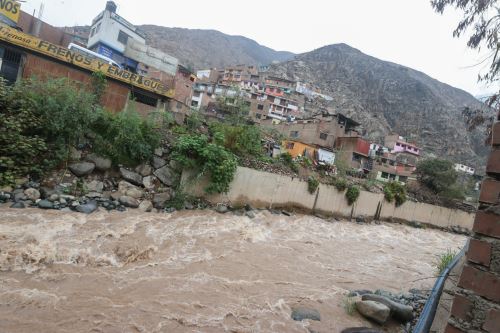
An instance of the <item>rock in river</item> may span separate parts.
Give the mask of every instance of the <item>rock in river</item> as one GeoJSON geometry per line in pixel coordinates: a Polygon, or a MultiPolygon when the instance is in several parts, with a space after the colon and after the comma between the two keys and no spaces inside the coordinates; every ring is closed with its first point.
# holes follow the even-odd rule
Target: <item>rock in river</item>
{"type": "Polygon", "coordinates": [[[309,308],[303,307],[293,307],[292,309],[291,318],[296,321],[301,321],[305,319],[315,320],[316,321],[320,321],[321,319],[320,313],[317,310],[309,308]]]}
{"type": "Polygon", "coordinates": [[[53,203],[51,201],[47,200],[40,200],[38,203],[38,207],[44,209],[52,209],[53,207],[53,203]]]}
{"type": "Polygon", "coordinates": [[[77,206],[76,209],[78,212],[86,214],[90,214],[96,210],[97,210],[97,202],[93,200],[86,204],[80,205],[77,206]]]}
{"type": "Polygon", "coordinates": [[[392,316],[396,319],[404,323],[411,321],[413,318],[413,308],[410,306],[395,302],[386,297],[379,295],[371,294],[367,294],[362,296],[362,301],[374,301],[385,305],[390,308],[392,316]]]}
{"type": "Polygon", "coordinates": [[[139,201],[134,198],[127,196],[121,196],[119,199],[120,203],[127,207],[132,208],[138,208],[139,206],[139,201]]]}
{"type": "Polygon", "coordinates": [[[24,193],[29,200],[35,201],[40,198],[40,193],[37,189],[31,188],[29,188],[25,190],[24,193]]]}
{"type": "Polygon", "coordinates": [[[139,209],[144,212],[151,212],[153,208],[153,204],[149,200],[145,200],[141,202],[139,206],[139,209]]]}
{"type": "Polygon", "coordinates": [[[384,324],[390,316],[390,308],[383,304],[374,301],[370,301],[360,301],[356,302],[356,307],[359,313],[360,313],[367,318],[371,319],[380,324],[384,324]]]}

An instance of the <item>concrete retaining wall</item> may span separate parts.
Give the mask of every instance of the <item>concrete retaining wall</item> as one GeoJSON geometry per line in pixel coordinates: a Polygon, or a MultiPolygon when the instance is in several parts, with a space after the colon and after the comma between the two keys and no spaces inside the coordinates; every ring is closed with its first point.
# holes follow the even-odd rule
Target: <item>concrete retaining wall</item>
{"type": "Polygon", "coordinates": [[[228,194],[206,195],[203,191],[207,184],[207,179],[193,179],[188,172],[184,172],[182,179],[186,192],[192,195],[203,197],[214,203],[226,202],[235,205],[244,205],[248,203],[257,208],[279,208],[294,209],[307,212],[315,212],[330,216],[336,216],[346,218],[355,218],[361,216],[369,218],[374,218],[379,207],[380,220],[396,220],[406,222],[414,221],[442,228],[457,226],[471,230],[475,214],[462,211],[423,203],[407,202],[399,207],[385,201],[383,194],[377,194],[361,190],[358,200],[351,206],[347,203],[344,192],[339,192],[335,187],[321,184],[313,195],[309,193],[307,183],[296,178],[289,177],[242,167],[238,168],[228,194]]]}

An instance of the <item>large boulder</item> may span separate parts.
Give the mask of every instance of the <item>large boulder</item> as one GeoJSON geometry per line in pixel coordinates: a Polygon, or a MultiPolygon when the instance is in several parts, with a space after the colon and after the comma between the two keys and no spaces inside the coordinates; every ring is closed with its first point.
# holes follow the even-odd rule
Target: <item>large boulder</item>
{"type": "Polygon", "coordinates": [[[47,200],[40,200],[37,204],[39,208],[46,209],[52,209],[53,207],[53,203],[51,201],[47,200]]]}
{"type": "Polygon", "coordinates": [[[104,183],[100,181],[96,180],[92,180],[94,181],[86,182],[85,185],[86,187],[88,192],[93,192],[102,193],[104,188],[104,183]]]}
{"type": "Polygon", "coordinates": [[[163,159],[159,157],[155,156],[153,158],[152,164],[155,169],[158,169],[166,165],[168,163],[163,159]]]}
{"type": "Polygon", "coordinates": [[[309,308],[298,306],[292,308],[291,318],[296,321],[301,321],[305,319],[315,320],[316,321],[320,321],[321,319],[320,313],[317,310],[309,308]]]}
{"type": "Polygon", "coordinates": [[[95,164],[94,163],[86,162],[82,162],[78,163],[74,163],[68,166],[69,169],[75,176],[80,177],[86,176],[92,173],[95,168],[95,164]]]}
{"type": "Polygon", "coordinates": [[[168,166],[164,166],[154,171],[154,173],[153,174],[164,184],[168,186],[172,186],[174,182],[174,174],[168,166]]]}
{"type": "Polygon", "coordinates": [[[154,207],[160,209],[164,208],[166,202],[170,200],[171,199],[171,195],[169,192],[165,192],[163,193],[159,193],[154,195],[153,199],[153,203],[154,207]]]}
{"type": "Polygon", "coordinates": [[[20,201],[18,202],[16,202],[11,205],[10,208],[20,209],[24,209],[26,207],[24,203],[25,202],[20,201]]]}
{"type": "Polygon", "coordinates": [[[372,294],[366,294],[362,296],[362,300],[373,301],[383,304],[390,308],[392,317],[404,323],[408,322],[413,320],[413,308],[410,306],[395,302],[388,298],[380,295],[372,294]]]}
{"type": "Polygon", "coordinates": [[[29,188],[24,191],[24,195],[28,198],[27,199],[34,201],[38,200],[40,197],[41,196],[39,191],[37,189],[33,188],[29,188]]]}
{"type": "Polygon", "coordinates": [[[139,209],[144,212],[151,212],[153,208],[153,204],[149,200],[145,200],[141,202],[139,206],[139,209]]]}
{"type": "Polygon", "coordinates": [[[88,203],[76,206],[76,208],[75,208],[78,212],[86,214],[90,214],[95,211],[96,211],[98,207],[96,201],[93,200],[89,202],[88,203]]]}
{"type": "Polygon", "coordinates": [[[228,212],[228,207],[225,205],[219,205],[216,207],[216,211],[219,213],[224,214],[228,212]]]}
{"type": "Polygon", "coordinates": [[[126,207],[133,208],[138,208],[139,206],[139,202],[137,199],[127,196],[122,196],[119,198],[119,202],[126,207]]]}
{"type": "Polygon", "coordinates": [[[101,171],[105,171],[110,169],[112,165],[112,161],[108,158],[105,158],[95,154],[91,154],[87,155],[86,160],[87,160],[94,163],[97,170],[101,171]]]}
{"type": "Polygon", "coordinates": [[[124,193],[125,195],[136,199],[140,199],[143,195],[143,192],[139,189],[135,187],[129,189],[124,193]]]}
{"type": "Polygon", "coordinates": [[[152,176],[147,176],[143,178],[143,186],[147,189],[153,189],[155,187],[155,183],[156,177],[152,176]]]}
{"type": "Polygon", "coordinates": [[[142,186],[142,181],[143,177],[139,174],[135,172],[131,171],[128,170],[124,168],[120,168],[120,173],[122,177],[122,178],[131,183],[138,186],[142,186]]]}
{"type": "Polygon", "coordinates": [[[390,316],[390,308],[383,304],[373,301],[366,300],[368,301],[358,301],[354,304],[356,304],[357,311],[365,317],[371,319],[380,324],[384,324],[390,316]]]}
{"type": "Polygon", "coordinates": [[[151,175],[152,171],[152,169],[150,165],[145,163],[140,165],[135,168],[135,171],[144,177],[151,175]]]}

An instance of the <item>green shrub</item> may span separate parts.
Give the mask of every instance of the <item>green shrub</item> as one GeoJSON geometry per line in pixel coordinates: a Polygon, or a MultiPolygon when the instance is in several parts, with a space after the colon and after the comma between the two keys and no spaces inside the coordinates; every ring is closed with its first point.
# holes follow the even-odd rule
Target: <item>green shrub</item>
{"type": "Polygon", "coordinates": [[[184,167],[198,170],[198,176],[207,175],[210,177],[210,184],[204,189],[208,193],[220,193],[227,192],[236,172],[237,164],[236,156],[222,146],[209,142],[207,137],[203,135],[186,135],[179,138],[173,148],[172,158],[178,162],[184,167]]]}
{"type": "Polygon", "coordinates": [[[358,187],[354,185],[351,185],[347,190],[346,194],[345,195],[350,206],[351,205],[358,199],[358,198],[360,194],[360,191],[358,187]]]}
{"type": "Polygon", "coordinates": [[[20,86],[7,86],[6,81],[0,78],[0,186],[14,183],[15,179],[29,174],[37,176],[43,172],[48,163],[45,157],[49,153],[47,145],[45,141],[40,135],[42,128],[42,121],[37,117],[31,102],[22,98],[23,90],[20,86]]]}
{"type": "Polygon", "coordinates": [[[407,199],[406,194],[406,190],[405,186],[398,182],[390,182],[385,184],[383,189],[384,193],[385,199],[389,202],[395,201],[396,206],[401,206],[407,199]]]}
{"type": "Polygon", "coordinates": [[[155,129],[154,124],[149,120],[141,118],[137,112],[130,107],[122,112],[114,114],[104,111],[100,113],[100,117],[93,126],[93,130],[99,134],[95,137],[93,149],[98,153],[111,159],[114,164],[121,164],[130,166],[134,166],[144,161],[148,161],[152,156],[155,148],[159,146],[161,137],[155,129]]]}
{"type": "Polygon", "coordinates": [[[309,193],[313,194],[317,189],[319,185],[319,181],[313,176],[309,176],[308,179],[308,189],[309,193]]]}
{"type": "Polygon", "coordinates": [[[78,85],[66,79],[50,79],[44,82],[34,79],[20,81],[13,86],[7,86],[4,80],[0,80],[0,130],[1,134],[0,143],[1,148],[0,169],[0,182],[5,183],[12,182],[13,178],[29,175],[39,177],[47,170],[60,164],[68,159],[70,147],[78,144],[86,136],[92,136],[90,128],[99,116],[101,110],[97,105],[97,97],[82,85],[78,85]]]}
{"type": "Polygon", "coordinates": [[[259,156],[263,154],[261,132],[258,127],[251,125],[231,125],[219,123],[212,123],[210,126],[210,131],[214,137],[218,136],[217,143],[224,146],[227,149],[239,156],[259,156]]]}
{"type": "Polygon", "coordinates": [[[175,208],[176,210],[180,210],[184,208],[186,202],[189,198],[187,194],[179,187],[174,193],[170,200],[168,200],[165,204],[165,208],[175,208]]]}
{"type": "Polygon", "coordinates": [[[297,164],[293,159],[293,158],[290,153],[286,152],[280,155],[280,160],[293,171],[296,173],[298,173],[299,169],[297,164]]]}
{"type": "Polygon", "coordinates": [[[342,302],[343,307],[345,311],[347,314],[352,316],[355,313],[356,309],[356,297],[353,297],[345,296],[342,302]]]}
{"type": "Polygon", "coordinates": [[[348,186],[347,181],[343,178],[337,178],[334,183],[334,185],[339,192],[343,192],[347,187],[348,186]]]}
{"type": "Polygon", "coordinates": [[[438,258],[435,263],[435,264],[437,275],[441,275],[453,260],[457,254],[457,253],[453,251],[449,248],[446,252],[438,256],[438,258]]]}
{"type": "Polygon", "coordinates": [[[416,173],[420,182],[421,182],[437,194],[439,194],[444,192],[455,184],[459,174],[454,170],[452,161],[435,158],[431,158],[419,162],[417,166],[416,173]]]}

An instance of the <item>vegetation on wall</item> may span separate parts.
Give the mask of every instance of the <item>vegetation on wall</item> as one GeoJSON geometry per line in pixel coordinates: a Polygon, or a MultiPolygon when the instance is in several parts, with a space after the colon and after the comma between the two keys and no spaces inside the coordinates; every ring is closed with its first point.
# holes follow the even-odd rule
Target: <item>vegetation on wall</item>
{"type": "Polygon", "coordinates": [[[84,143],[100,154],[112,158],[116,164],[133,164],[149,158],[159,142],[159,136],[149,121],[141,119],[133,110],[116,114],[111,114],[98,105],[105,85],[99,75],[94,74],[91,87],[62,78],[42,81],[35,78],[21,81],[10,87],[0,78],[0,184],[12,184],[16,178],[27,176],[38,178],[45,172],[69,160],[70,148],[84,143]]]}
{"type": "Polygon", "coordinates": [[[122,164],[130,166],[134,166],[139,164],[143,161],[147,161],[151,159],[155,148],[159,146],[161,138],[159,132],[155,130],[153,121],[141,118],[139,114],[130,106],[125,110],[117,114],[113,114],[105,111],[100,113],[97,121],[93,124],[92,129],[96,134],[93,146],[95,152],[108,157],[112,160],[114,164],[122,164]]]}
{"type": "Polygon", "coordinates": [[[0,185],[5,185],[14,183],[15,179],[22,177],[28,174],[40,175],[50,162],[46,157],[48,152],[48,148],[46,143],[41,136],[42,128],[43,124],[32,105],[31,101],[21,98],[24,90],[20,86],[9,87],[4,80],[0,78],[0,185]]]}
{"type": "Polygon", "coordinates": [[[319,181],[316,177],[312,176],[309,176],[308,179],[308,189],[309,193],[313,194],[317,189],[319,185],[319,181]]]}
{"type": "Polygon", "coordinates": [[[233,179],[237,166],[236,156],[232,153],[216,143],[210,142],[207,136],[195,134],[193,135],[185,135],[179,138],[175,144],[172,156],[173,159],[180,163],[181,167],[197,170],[197,177],[205,175],[210,176],[210,184],[204,189],[208,193],[223,193],[229,191],[229,184],[233,179]]]}
{"type": "Polygon", "coordinates": [[[334,185],[339,192],[344,192],[348,185],[347,181],[343,178],[338,178],[334,181],[334,185]]]}
{"type": "Polygon", "coordinates": [[[216,139],[218,144],[223,146],[230,151],[239,156],[259,156],[263,154],[261,132],[258,127],[251,125],[232,125],[215,122],[210,124],[210,132],[216,139]]]}
{"type": "Polygon", "coordinates": [[[395,201],[396,206],[400,206],[405,202],[406,202],[407,197],[406,196],[406,191],[405,187],[401,183],[393,181],[385,184],[383,189],[384,193],[385,199],[389,202],[395,201]]]}
{"type": "Polygon", "coordinates": [[[354,185],[351,185],[347,190],[345,195],[349,205],[351,205],[355,202],[356,202],[360,194],[360,191],[358,187],[354,185]]]}

